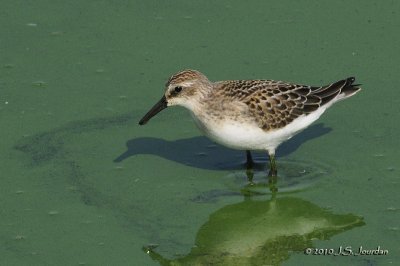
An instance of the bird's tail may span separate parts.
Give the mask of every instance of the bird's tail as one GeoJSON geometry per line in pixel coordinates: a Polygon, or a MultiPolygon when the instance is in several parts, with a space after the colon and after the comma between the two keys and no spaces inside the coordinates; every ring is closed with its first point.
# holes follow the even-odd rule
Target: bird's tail
{"type": "Polygon", "coordinates": [[[354,84],[355,80],[355,78],[354,77],[350,77],[344,80],[346,82],[342,89],[340,94],[344,94],[345,98],[353,96],[356,93],[361,90],[361,87],[358,87],[362,84],[354,84]]]}
{"type": "Polygon", "coordinates": [[[353,96],[356,93],[361,90],[360,84],[354,84],[356,78],[350,77],[345,79],[335,82],[329,85],[316,88],[313,89],[312,94],[318,96],[321,100],[320,106],[327,104],[332,104],[337,101],[353,96]]]}

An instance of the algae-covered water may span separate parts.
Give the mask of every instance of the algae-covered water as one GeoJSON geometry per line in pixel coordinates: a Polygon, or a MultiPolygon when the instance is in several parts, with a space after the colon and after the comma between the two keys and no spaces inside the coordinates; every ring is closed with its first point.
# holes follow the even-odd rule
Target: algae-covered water
{"type": "Polygon", "coordinates": [[[16,1],[2,0],[0,7],[0,265],[254,265],[396,265],[400,259],[399,237],[400,205],[398,193],[400,180],[399,143],[400,122],[398,82],[400,4],[396,1],[250,1],[16,1]],[[213,80],[265,78],[320,86],[353,75],[364,89],[355,96],[332,107],[312,126],[280,147],[277,152],[279,174],[277,195],[269,193],[265,154],[255,153],[254,186],[247,183],[244,153],[220,147],[201,135],[184,108],[168,108],[142,128],[137,122],[162,95],[165,82],[171,74],[186,68],[198,69],[213,80]],[[306,248],[328,253],[349,247],[356,253],[362,250],[383,250],[386,255],[305,255],[306,248]]]}

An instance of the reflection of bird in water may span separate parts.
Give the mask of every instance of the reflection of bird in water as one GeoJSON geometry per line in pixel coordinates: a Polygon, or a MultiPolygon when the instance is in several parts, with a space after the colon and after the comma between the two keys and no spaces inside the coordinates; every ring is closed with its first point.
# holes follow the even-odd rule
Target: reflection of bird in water
{"type": "Polygon", "coordinates": [[[307,201],[297,198],[286,197],[265,201],[254,201],[250,198],[240,203],[226,206],[210,215],[209,219],[199,230],[196,237],[195,245],[186,256],[170,260],[155,251],[155,246],[148,246],[143,249],[152,257],[162,265],[278,265],[289,258],[292,252],[302,252],[305,248],[312,247],[312,239],[326,240],[337,234],[351,229],[355,227],[364,225],[363,218],[350,214],[340,215],[319,207],[307,201]]]}

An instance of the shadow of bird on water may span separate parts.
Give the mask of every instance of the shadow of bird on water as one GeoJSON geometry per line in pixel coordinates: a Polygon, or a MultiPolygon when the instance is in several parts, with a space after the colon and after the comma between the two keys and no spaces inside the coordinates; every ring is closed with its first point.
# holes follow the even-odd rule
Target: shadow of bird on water
{"type": "MultiPolygon", "coordinates": [[[[127,150],[116,158],[114,162],[118,163],[123,161],[132,156],[146,154],[153,154],[185,165],[203,169],[215,170],[234,169],[238,169],[242,168],[245,161],[245,152],[237,150],[230,149],[214,143],[206,137],[202,136],[195,137],[170,141],[158,138],[146,137],[142,137],[129,140],[126,142],[127,150]]],[[[291,139],[285,142],[278,148],[277,157],[284,157],[294,152],[305,142],[329,133],[332,129],[320,123],[308,128],[291,139]]],[[[253,152],[257,167],[257,161],[263,161],[263,165],[267,159],[266,153],[258,152],[253,152]]]]}

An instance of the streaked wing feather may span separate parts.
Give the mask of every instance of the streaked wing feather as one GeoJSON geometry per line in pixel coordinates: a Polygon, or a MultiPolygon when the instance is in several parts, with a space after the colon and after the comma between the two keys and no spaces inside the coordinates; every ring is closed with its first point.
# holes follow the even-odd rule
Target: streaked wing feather
{"type": "Polygon", "coordinates": [[[228,81],[224,82],[222,88],[225,94],[229,95],[234,100],[238,100],[244,102],[249,107],[249,111],[254,116],[255,120],[262,129],[266,131],[283,127],[302,115],[306,115],[317,110],[321,106],[333,100],[338,94],[343,93],[350,96],[361,89],[352,84],[355,78],[348,78],[331,84],[326,86],[316,87],[286,83],[281,81],[265,80],[246,80],[228,81]]]}

